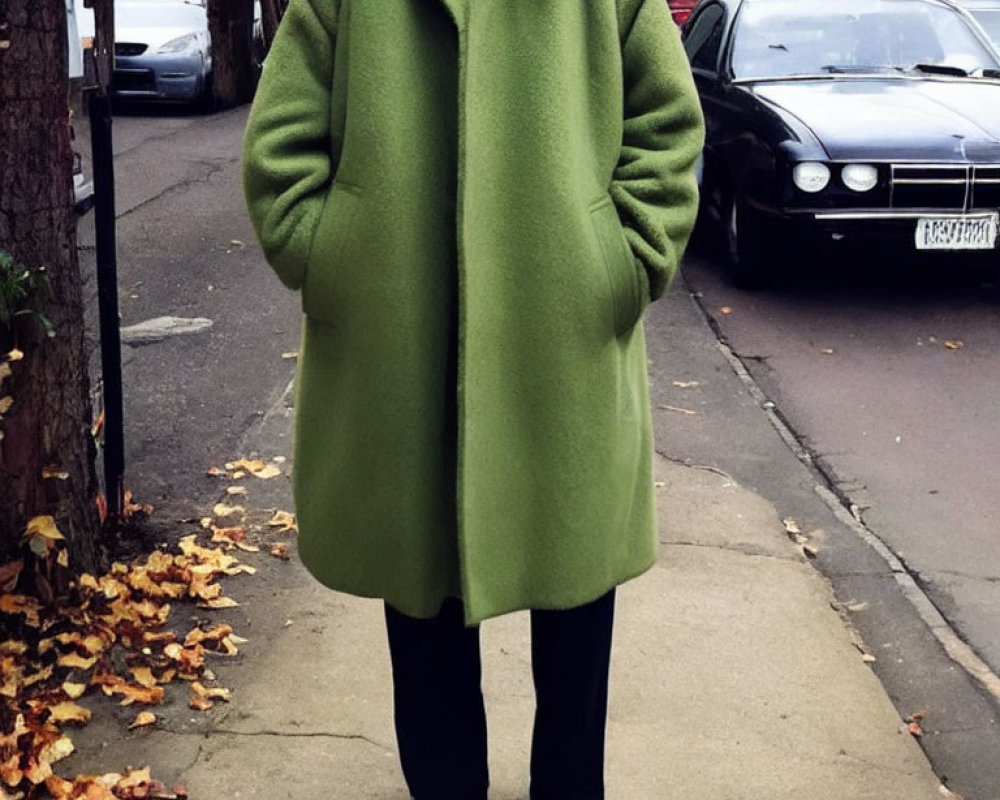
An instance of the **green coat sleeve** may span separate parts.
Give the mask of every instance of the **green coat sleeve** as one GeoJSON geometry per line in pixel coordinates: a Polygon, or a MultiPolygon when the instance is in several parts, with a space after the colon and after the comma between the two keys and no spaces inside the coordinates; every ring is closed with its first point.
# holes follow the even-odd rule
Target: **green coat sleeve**
{"type": "Polygon", "coordinates": [[[336,171],[335,156],[338,148],[330,130],[331,91],[337,16],[335,4],[327,0],[291,0],[273,41],[248,120],[243,147],[243,186],[250,217],[265,257],[285,285],[294,290],[302,286],[313,237],[329,185],[336,171]]]}
{"type": "Polygon", "coordinates": [[[648,280],[649,300],[655,300],[665,292],[673,277],[694,224],[698,203],[698,191],[693,167],[704,142],[704,124],[701,109],[679,34],[664,0],[641,0],[623,3],[622,51],[624,79],[624,121],[622,149],[610,191],[632,250],[642,267],[640,276],[648,280]]]}

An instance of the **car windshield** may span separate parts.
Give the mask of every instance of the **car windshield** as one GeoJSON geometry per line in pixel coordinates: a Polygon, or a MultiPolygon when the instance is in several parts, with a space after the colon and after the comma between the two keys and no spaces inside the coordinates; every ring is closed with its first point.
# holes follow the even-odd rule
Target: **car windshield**
{"type": "MultiPolygon", "coordinates": [[[[116,27],[176,29],[195,31],[207,29],[205,6],[197,2],[181,0],[115,0],[114,6],[115,10],[116,27]]],[[[77,17],[80,35],[86,37],[94,35],[94,16],[92,10],[83,8],[82,0],[76,0],[77,17]]]]}
{"type": "Polygon", "coordinates": [[[970,9],[970,12],[981,26],[992,41],[1000,46],[1000,8],[991,8],[989,9],[970,9]]]}
{"type": "Polygon", "coordinates": [[[205,27],[206,12],[202,6],[194,3],[187,3],[180,0],[153,0],[143,1],[115,0],[115,17],[119,17],[131,27],[175,28],[200,29],[205,27]]]}
{"type": "Polygon", "coordinates": [[[788,76],[845,73],[872,73],[905,71],[917,66],[953,69],[955,75],[983,68],[996,69],[1000,64],[961,16],[952,9],[931,0],[770,0],[744,3],[737,20],[731,67],[736,78],[774,78],[788,76]]]}

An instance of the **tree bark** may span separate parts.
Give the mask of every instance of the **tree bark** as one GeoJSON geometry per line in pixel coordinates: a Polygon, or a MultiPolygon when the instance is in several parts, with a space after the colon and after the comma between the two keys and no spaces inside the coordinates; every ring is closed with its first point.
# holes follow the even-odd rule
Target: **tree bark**
{"type": "Polygon", "coordinates": [[[45,315],[52,323],[53,336],[31,315],[0,331],[0,363],[12,346],[23,352],[23,359],[7,363],[0,396],[10,398],[0,425],[0,564],[18,549],[27,521],[36,515],[52,515],[68,543],[72,570],[93,570],[98,561],[100,525],[97,515],[92,418],[84,334],[83,299],[76,244],[76,217],[73,209],[72,166],[68,110],[67,40],[65,0],[0,0],[0,246],[27,268],[44,268],[52,292],[36,291],[23,304],[45,315]]]}
{"type": "Polygon", "coordinates": [[[278,26],[285,10],[287,6],[287,0],[261,0],[261,17],[265,47],[269,50],[278,26]]]}
{"type": "Polygon", "coordinates": [[[208,0],[207,10],[210,36],[211,36],[215,103],[222,107],[230,107],[249,102],[252,98],[254,90],[254,80],[251,45],[253,24],[253,0],[208,0]]]}

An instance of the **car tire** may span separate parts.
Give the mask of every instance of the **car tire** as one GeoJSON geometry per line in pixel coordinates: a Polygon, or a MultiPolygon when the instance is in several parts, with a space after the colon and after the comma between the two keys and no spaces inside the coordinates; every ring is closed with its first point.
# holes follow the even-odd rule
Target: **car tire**
{"type": "Polygon", "coordinates": [[[730,194],[722,219],[728,244],[729,277],[733,284],[743,289],[761,289],[772,285],[780,270],[777,248],[772,245],[777,232],[774,226],[744,200],[730,194]]]}
{"type": "Polygon", "coordinates": [[[196,102],[197,109],[203,113],[209,114],[218,110],[220,104],[216,93],[215,86],[214,72],[209,72],[205,78],[201,93],[196,102]]]}

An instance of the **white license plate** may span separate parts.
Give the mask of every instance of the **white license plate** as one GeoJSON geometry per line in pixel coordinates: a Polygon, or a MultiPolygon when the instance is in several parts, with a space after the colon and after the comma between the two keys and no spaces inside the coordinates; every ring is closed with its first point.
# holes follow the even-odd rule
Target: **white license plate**
{"type": "Polygon", "coordinates": [[[987,250],[995,248],[998,234],[998,212],[957,217],[937,217],[919,218],[915,234],[915,245],[918,250],[987,250]]]}

